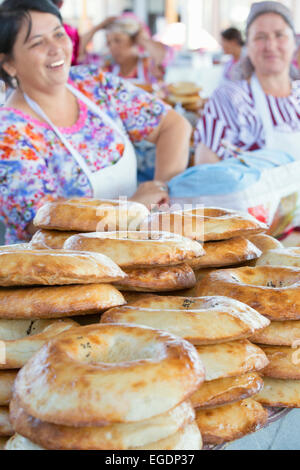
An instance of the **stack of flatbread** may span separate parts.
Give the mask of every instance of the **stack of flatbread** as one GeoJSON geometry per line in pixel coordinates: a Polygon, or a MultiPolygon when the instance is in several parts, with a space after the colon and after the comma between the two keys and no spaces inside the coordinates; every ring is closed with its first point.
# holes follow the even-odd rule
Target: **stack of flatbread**
{"type": "Polygon", "coordinates": [[[124,323],[159,328],[181,337],[193,343],[206,369],[206,381],[192,397],[192,403],[196,411],[196,420],[204,440],[205,444],[220,444],[234,440],[257,430],[267,422],[268,412],[256,401],[251,398],[263,388],[263,381],[257,373],[268,365],[268,361],[264,351],[250,342],[247,338],[267,327],[271,322],[251,308],[235,300],[223,297],[184,298],[180,297],[160,297],[148,295],[135,302],[122,307],[109,310],[102,315],[101,323],[124,323]]]}
{"type": "Polygon", "coordinates": [[[196,112],[204,107],[205,101],[200,95],[202,89],[194,83],[190,82],[176,82],[176,83],[168,85],[168,92],[167,101],[172,105],[177,105],[179,104],[188,111],[196,112]]]}
{"type": "Polygon", "coordinates": [[[75,199],[63,200],[46,204],[39,209],[34,220],[34,225],[40,230],[33,238],[30,243],[31,247],[35,249],[43,249],[48,248],[61,249],[66,239],[75,233],[96,232],[119,231],[133,231],[137,230],[143,220],[149,215],[149,211],[143,204],[119,200],[101,200],[95,199],[81,198],[75,199]]]}
{"type": "Polygon", "coordinates": [[[149,213],[145,206],[137,203],[128,202],[88,200],[84,199],[74,200],[47,204],[40,209],[35,218],[35,225],[40,229],[34,236],[30,243],[31,248],[38,249],[44,249],[49,248],[86,251],[100,253],[109,257],[121,267],[127,275],[126,279],[116,285],[121,291],[154,292],[162,292],[186,289],[193,287],[196,282],[193,270],[187,263],[193,260],[198,259],[205,254],[199,243],[174,234],[151,231],[144,232],[140,230],[141,223],[148,217],[149,213]]]}
{"type": "Polygon", "coordinates": [[[116,288],[108,284],[127,277],[120,268],[108,258],[100,255],[87,253],[71,252],[60,250],[31,250],[26,245],[2,247],[0,251],[0,435],[1,439],[12,435],[13,431],[9,421],[9,413],[8,408],[11,397],[12,387],[17,371],[49,340],[78,324],[68,317],[77,315],[81,316],[101,312],[105,309],[125,303],[123,296],[116,288]]]}
{"type": "Polygon", "coordinates": [[[196,450],[202,450],[202,438],[195,420],[195,414],[189,398],[204,380],[204,368],[195,350],[191,344],[165,332],[143,327],[134,327],[127,325],[98,325],[74,328],[44,345],[21,370],[16,380],[10,408],[10,418],[17,434],[6,445],[7,450],[196,450]]]}
{"type": "MultiPolygon", "coordinates": [[[[146,230],[150,231],[157,230],[163,230],[183,236],[199,242],[203,244],[205,255],[194,259],[187,263],[194,270],[197,282],[213,269],[237,266],[253,263],[262,255],[262,251],[259,246],[263,248],[270,243],[271,238],[264,234],[267,227],[249,215],[245,215],[231,210],[215,208],[199,208],[201,209],[182,210],[169,213],[165,212],[153,214],[140,225],[140,230],[146,230]]],[[[194,295],[191,291],[187,295],[194,295]]]]}
{"type": "Polygon", "coordinates": [[[205,254],[201,244],[179,235],[164,232],[120,231],[118,232],[79,234],[71,237],[64,243],[64,250],[80,250],[105,254],[115,261],[127,274],[127,278],[117,283],[117,288],[123,291],[144,292],[167,292],[191,288],[197,283],[193,270],[188,264],[194,260],[199,259],[205,254]]]}
{"type": "MultiPolygon", "coordinates": [[[[256,398],[259,402],[270,407],[300,408],[300,320],[288,321],[282,320],[277,316],[266,329],[254,335],[252,339],[256,344],[261,344],[270,362],[267,368],[263,369],[264,383],[264,388],[256,398]]],[[[300,268],[300,248],[278,248],[265,253],[257,263],[260,266],[276,266],[300,268]]]]}

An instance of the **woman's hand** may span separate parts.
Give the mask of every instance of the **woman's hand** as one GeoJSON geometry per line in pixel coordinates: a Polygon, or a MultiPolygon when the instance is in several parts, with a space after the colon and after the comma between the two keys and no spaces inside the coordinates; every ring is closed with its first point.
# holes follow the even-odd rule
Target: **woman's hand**
{"type": "Polygon", "coordinates": [[[152,182],[147,182],[140,185],[136,193],[131,199],[132,201],[139,202],[145,205],[149,209],[154,207],[158,207],[164,204],[169,204],[169,198],[167,185],[165,183],[158,181],[150,181],[152,182]]]}

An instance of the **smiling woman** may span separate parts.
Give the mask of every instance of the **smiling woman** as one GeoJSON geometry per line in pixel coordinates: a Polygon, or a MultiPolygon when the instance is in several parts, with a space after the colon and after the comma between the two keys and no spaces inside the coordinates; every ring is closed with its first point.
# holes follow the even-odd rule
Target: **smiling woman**
{"type": "Polygon", "coordinates": [[[120,78],[104,73],[95,66],[84,66],[70,69],[72,50],[71,43],[63,27],[59,11],[50,0],[5,0],[0,7],[0,78],[15,89],[5,107],[0,109],[0,215],[5,220],[7,227],[6,241],[12,243],[18,240],[29,240],[32,228],[31,222],[38,208],[49,200],[74,197],[116,198],[126,196],[148,205],[168,202],[168,196],[165,183],[187,167],[191,127],[184,119],[159,100],[120,78]],[[137,189],[136,174],[136,159],[132,143],[145,139],[157,145],[155,181],[144,184],[137,189]]]}
{"type": "Polygon", "coordinates": [[[291,71],[292,60],[296,48],[295,33],[292,15],[289,9],[279,2],[271,1],[264,1],[253,4],[247,23],[247,41],[248,57],[241,63],[240,70],[242,79],[238,81],[225,83],[216,90],[207,104],[202,119],[198,122],[196,140],[198,142],[197,159],[198,164],[209,163],[214,163],[232,156],[232,149],[236,148],[246,151],[254,151],[260,149],[274,150],[281,152],[289,152],[295,159],[299,159],[300,119],[300,82],[292,80],[291,71]]]}

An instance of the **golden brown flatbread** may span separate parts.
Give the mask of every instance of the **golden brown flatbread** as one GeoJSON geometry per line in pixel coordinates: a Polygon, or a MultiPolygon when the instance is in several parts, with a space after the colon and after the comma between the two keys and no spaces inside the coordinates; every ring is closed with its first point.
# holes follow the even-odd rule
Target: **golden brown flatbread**
{"type": "Polygon", "coordinates": [[[223,378],[229,378],[239,376],[251,371],[258,371],[265,368],[267,366],[268,362],[266,355],[262,349],[252,344],[247,340],[242,340],[223,344],[208,346],[197,346],[196,349],[201,361],[204,365],[206,372],[206,381],[208,382],[223,378]]]}
{"type": "Polygon", "coordinates": [[[11,370],[3,370],[1,371],[0,372],[0,406],[8,406],[12,396],[12,392],[14,381],[16,377],[17,373],[17,371],[11,370]]]}
{"type": "Polygon", "coordinates": [[[127,232],[92,233],[75,235],[68,239],[64,245],[64,249],[68,250],[94,252],[106,255],[122,268],[142,268],[177,265],[197,259],[205,254],[201,244],[180,236],[168,233],[154,232],[127,232]]]}
{"type": "Polygon", "coordinates": [[[252,399],[248,399],[243,401],[213,409],[205,410],[200,409],[196,411],[196,421],[202,435],[205,444],[213,444],[218,445],[236,440],[257,431],[267,423],[268,413],[260,404],[252,399]]]}
{"type": "Polygon", "coordinates": [[[222,379],[204,383],[197,392],[192,395],[191,402],[194,408],[214,408],[246,399],[254,396],[264,387],[264,380],[256,373],[251,372],[244,375],[237,377],[222,379]]]}
{"type": "Polygon", "coordinates": [[[172,84],[169,84],[167,88],[168,88],[169,93],[175,95],[179,95],[187,96],[194,95],[198,93],[203,89],[196,84],[196,83],[185,81],[180,81],[172,84]]]}
{"type": "MultiPolygon", "coordinates": [[[[202,444],[203,446],[201,435],[197,425],[195,423],[191,423],[177,432],[177,433],[167,438],[149,445],[127,449],[130,450],[202,450],[202,444]]],[[[45,449],[26,438],[18,434],[16,434],[6,443],[5,450],[45,450],[45,449]]]]}
{"type": "Polygon", "coordinates": [[[279,248],[270,250],[263,255],[257,262],[257,266],[283,266],[287,267],[288,266],[298,268],[300,268],[300,247],[294,248],[279,248]]]}
{"type": "Polygon", "coordinates": [[[142,204],[134,202],[107,200],[83,199],[74,199],[45,204],[37,213],[34,222],[35,226],[42,229],[66,231],[87,232],[97,232],[121,230],[136,230],[140,224],[149,214],[148,209],[142,204]]]}
{"type": "Polygon", "coordinates": [[[75,321],[69,320],[60,321],[56,320],[37,320],[33,321],[29,320],[2,320],[0,322],[0,340],[5,346],[5,362],[0,364],[0,370],[17,369],[22,368],[29,359],[47,342],[61,333],[69,330],[74,327],[79,326],[75,321]]]}
{"type": "Polygon", "coordinates": [[[123,269],[127,276],[124,280],[114,285],[121,291],[152,292],[168,292],[190,288],[196,285],[196,281],[194,273],[191,267],[186,264],[176,266],[164,267],[149,268],[123,269]]]}
{"type": "Polygon", "coordinates": [[[86,285],[52,286],[43,287],[7,288],[0,288],[0,318],[13,319],[26,319],[59,318],[100,313],[109,308],[125,304],[126,303],[121,293],[113,286],[109,284],[90,284],[86,285]]]}
{"type": "Polygon", "coordinates": [[[242,214],[232,210],[217,208],[204,208],[182,211],[170,212],[160,212],[152,215],[140,225],[140,230],[150,230],[165,231],[178,234],[196,240],[204,242],[226,240],[236,237],[245,237],[266,231],[267,227],[248,214],[242,214]]]}
{"type": "Polygon", "coordinates": [[[185,426],[193,422],[195,418],[195,414],[194,410],[189,402],[184,402],[173,409],[163,414],[147,420],[136,423],[123,423],[104,426],[90,427],[73,427],[61,426],[41,421],[32,417],[22,409],[18,400],[13,399],[10,405],[10,418],[15,431],[46,449],[53,450],[127,450],[134,447],[145,446],[166,438],[172,436],[185,426]]]}
{"type": "Polygon", "coordinates": [[[22,251],[27,249],[31,249],[31,247],[29,243],[23,243],[25,244],[20,244],[6,245],[0,246],[0,252],[13,252],[22,251]]]}
{"type": "Polygon", "coordinates": [[[284,322],[273,322],[266,328],[256,332],[253,336],[248,339],[254,343],[264,345],[277,346],[288,346],[290,347],[298,343],[300,347],[300,321],[286,321],[284,322]]]}
{"type": "Polygon", "coordinates": [[[54,249],[63,249],[65,241],[72,236],[77,234],[79,232],[64,232],[52,230],[43,230],[41,229],[36,232],[32,238],[29,244],[30,248],[35,250],[54,249]]]}
{"type": "Polygon", "coordinates": [[[185,339],[196,345],[202,345],[222,343],[249,337],[255,330],[263,329],[269,321],[247,306],[231,299],[223,297],[190,298],[170,297],[158,297],[152,296],[143,298],[135,303],[118,308],[111,309],[102,315],[100,323],[124,323],[141,325],[163,330],[185,339]]]}
{"type": "Polygon", "coordinates": [[[297,353],[297,350],[289,347],[269,346],[261,346],[268,358],[269,362],[268,366],[261,372],[263,376],[271,378],[291,380],[300,380],[300,354],[297,353]]]}
{"type": "Polygon", "coordinates": [[[252,268],[248,267],[235,269],[228,269],[218,270],[210,273],[198,283],[195,289],[195,295],[200,296],[208,296],[221,295],[230,297],[245,303],[255,309],[260,313],[273,321],[300,320],[300,297],[299,293],[300,283],[300,269],[284,267],[259,266],[252,268]]]}
{"type": "Polygon", "coordinates": [[[254,398],[263,405],[269,407],[296,408],[300,408],[300,380],[287,380],[275,379],[264,377],[264,388],[254,398]]]}
{"type": "Polygon", "coordinates": [[[255,245],[245,238],[238,237],[230,240],[215,242],[209,242],[204,244],[205,255],[197,259],[193,259],[187,263],[195,270],[206,268],[224,267],[238,265],[248,261],[255,260],[261,256],[261,252],[255,245]]]}
{"type": "Polygon", "coordinates": [[[0,436],[3,437],[8,437],[13,435],[14,431],[10,422],[9,415],[9,408],[7,407],[0,407],[0,436]]]}
{"type": "Polygon", "coordinates": [[[40,285],[59,285],[109,283],[124,279],[126,276],[122,270],[111,260],[103,255],[95,253],[71,252],[63,250],[24,250],[15,252],[0,252],[0,286],[6,287],[17,286],[40,285]]]}
{"type": "Polygon", "coordinates": [[[251,242],[263,253],[267,252],[267,251],[279,248],[283,248],[283,245],[275,238],[269,235],[265,234],[256,234],[258,235],[253,235],[248,237],[249,241],[251,242]]]}

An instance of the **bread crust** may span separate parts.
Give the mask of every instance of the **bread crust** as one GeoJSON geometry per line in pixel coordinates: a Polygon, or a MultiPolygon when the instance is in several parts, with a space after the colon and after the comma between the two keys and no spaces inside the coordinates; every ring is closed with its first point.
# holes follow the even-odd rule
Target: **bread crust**
{"type": "Polygon", "coordinates": [[[5,346],[5,364],[0,363],[0,370],[19,369],[25,365],[25,364],[47,341],[72,328],[78,326],[76,322],[69,320],[60,321],[54,320],[37,320],[33,321],[29,320],[0,320],[0,340],[5,346]]]}
{"type": "Polygon", "coordinates": [[[12,397],[12,393],[14,381],[17,375],[17,371],[11,370],[0,371],[0,406],[8,406],[10,401],[12,397]]]}
{"type": "Polygon", "coordinates": [[[13,435],[14,431],[10,422],[9,415],[9,408],[7,407],[0,407],[0,437],[8,437],[13,435]]]}
{"type": "Polygon", "coordinates": [[[265,406],[273,408],[273,407],[278,408],[278,407],[285,408],[300,408],[300,380],[286,380],[276,379],[264,377],[264,386],[260,393],[254,397],[258,402],[265,406]]]}
{"type": "Polygon", "coordinates": [[[261,346],[268,358],[269,362],[268,366],[261,372],[263,376],[271,378],[291,380],[300,380],[300,371],[299,364],[298,360],[294,361],[294,354],[297,350],[289,347],[269,346],[261,346]]]}
{"type": "Polygon", "coordinates": [[[300,268],[300,248],[296,247],[297,248],[279,248],[270,250],[263,255],[257,262],[257,266],[283,266],[288,267],[288,266],[296,268],[300,268]]]}
{"type": "Polygon", "coordinates": [[[198,296],[222,295],[230,297],[245,303],[255,309],[261,314],[273,321],[300,320],[300,297],[299,293],[300,281],[300,269],[285,267],[258,266],[253,268],[248,267],[244,268],[219,270],[212,272],[199,282],[195,289],[195,295],[198,296]]]}
{"type": "Polygon", "coordinates": [[[29,245],[30,248],[35,250],[54,249],[63,249],[65,241],[72,236],[77,234],[79,232],[64,232],[56,230],[46,230],[40,229],[35,233],[30,242],[29,245]]]}
{"type": "Polygon", "coordinates": [[[252,235],[248,237],[249,241],[252,243],[263,253],[267,252],[267,251],[279,248],[283,248],[283,247],[282,243],[275,238],[269,235],[262,233],[263,234],[252,235]]]}
{"type": "Polygon", "coordinates": [[[74,252],[70,252],[63,250],[23,250],[25,251],[12,252],[6,251],[0,252],[0,286],[6,287],[36,285],[61,285],[84,284],[94,284],[115,282],[126,277],[123,271],[111,260],[103,255],[95,253],[74,252]]]}
{"type": "Polygon", "coordinates": [[[157,232],[128,232],[91,233],[75,235],[68,239],[64,245],[65,250],[75,250],[101,253],[109,257],[122,268],[135,267],[141,268],[178,265],[203,256],[205,252],[199,243],[173,234],[157,232]]]}
{"type": "Polygon", "coordinates": [[[118,424],[86,428],[60,426],[53,424],[44,422],[34,418],[28,414],[22,409],[18,400],[14,399],[10,404],[10,418],[15,431],[25,437],[48,450],[127,450],[134,447],[145,446],[156,442],[171,436],[187,425],[194,421],[195,415],[193,408],[189,402],[185,402],[173,409],[161,415],[148,420],[132,424],[118,424]]]}
{"type": "Polygon", "coordinates": [[[241,376],[217,380],[210,382],[205,382],[191,398],[192,405],[196,408],[207,409],[222,406],[244,400],[253,396],[260,392],[264,385],[263,379],[256,373],[251,372],[241,376]]]}
{"type": "Polygon", "coordinates": [[[104,313],[101,318],[101,323],[124,323],[147,326],[153,328],[166,330],[170,333],[183,338],[195,345],[204,345],[221,343],[249,337],[253,331],[265,328],[269,321],[252,309],[241,303],[228,298],[222,297],[184,298],[178,297],[150,296],[123,307],[111,309],[104,313]]]}
{"type": "Polygon", "coordinates": [[[37,213],[33,223],[38,228],[64,231],[87,232],[107,231],[116,230],[128,230],[126,229],[136,230],[142,221],[149,215],[149,211],[144,205],[134,202],[127,202],[108,200],[83,199],[74,199],[45,204],[37,213]]]}
{"type": "Polygon", "coordinates": [[[0,318],[5,319],[27,319],[60,318],[83,315],[88,315],[100,313],[109,308],[122,305],[126,303],[121,293],[113,286],[109,284],[90,284],[86,285],[80,285],[36,287],[27,287],[15,289],[4,288],[0,288],[0,318]]]}
{"type": "Polygon", "coordinates": [[[240,402],[213,409],[196,411],[196,421],[202,435],[205,444],[210,444],[219,445],[239,439],[260,429],[267,423],[268,413],[260,404],[252,399],[248,399],[240,402]]]}
{"type": "Polygon", "coordinates": [[[156,416],[169,410],[188,398],[200,385],[204,380],[205,374],[203,366],[193,346],[185,341],[161,331],[140,327],[133,327],[129,325],[93,325],[85,327],[75,328],[44,345],[20,371],[15,382],[15,396],[28,414],[43,421],[70,426],[95,426],[107,424],[136,422],[156,416]]]}
{"type": "MultiPolygon", "coordinates": [[[[177,433],[167,438],[157,442],[144,446],[128,449],[129,450],[202,450],[202,439],[198,427],[195,423],[191,423],[177,432],[177,433]]],[[[6,444],[5,449],[8,450],[46,450],[46,449],[34,443],[28,439],[16,433],[6,444]]]]}
{"type": "Polygon", "coordinates": [[[248,261],[255,260],[260,257],[262,253],[255,245],[245,238],[239,237],[233,239],[217,242],[209,242],[204,244],[205,255],[197,259],[193,259],[187,263],[195,270],[206,268],[232,266],[240,264],[248,261]]]}
{"type": "Polygon", "coordinates": [[[114,285],[121,291],[152,292],[168,292],[191,288],[196,285],[196,280],[194,272],[190,266],[186,264],[181,265],[166,267],[123,269],[127,277],[123,280],[114,285]]]}
{"type": "Polygon", "coordinates": [[[183,211],[178,211],[170,213],[166,212],[155,213],[141,224],[140,230],[149,230],[168,231],[172,233],[177,233],[193,240],[197,240],[202,242],[226,240],[237,237],[246,237],[267,231],[267,226],[259,222],[253,217],[247,214],[242,214],[228,209],[214,208],[202,208],[183,211]]]}
{"type": "Polygon", "coordinates": [[[243,375],[248,372],[263,370],[268,364],[268,360],[264,351],[260,348],[252,344],[247,340],[243,340],[216,345],[204,346],[197,346],[196,349],[200,359],[204,365],[206,372],[206,381],[209,382],[223,378],[230,378],[243,375]]]}
{"type": "Polygon", "coordinates": [[[286,321],[282,322],[273,322],[266,328],[256,332],[256,333],[248,339],[254,343],[263,345],[278,346],[287,346],[292,347],[295,343],[300,341],[300,321],[286,321]]]}

